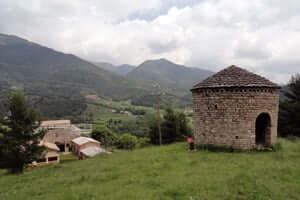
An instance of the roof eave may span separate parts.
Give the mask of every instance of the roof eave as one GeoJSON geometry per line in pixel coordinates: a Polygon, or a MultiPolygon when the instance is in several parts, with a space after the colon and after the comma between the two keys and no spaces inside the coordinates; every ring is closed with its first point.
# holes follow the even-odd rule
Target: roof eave
{"type": "Polygon", "coordinates": [[[281,89],[281,86],[274,86],[260,85],[256,85],[240,86],[232,85],[228,86],[222,85],[224,86],[213,86],[199,87],[195,87],[189,90],[192,92],[200,89],[214,89],[229,88],[268,88],[281,89]]]}

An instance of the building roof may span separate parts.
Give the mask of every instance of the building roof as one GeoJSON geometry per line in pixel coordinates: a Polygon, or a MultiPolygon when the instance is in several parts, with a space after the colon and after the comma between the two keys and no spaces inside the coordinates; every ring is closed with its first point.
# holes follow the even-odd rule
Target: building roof
{"type": "Polygon", "coordinates": [[[215,88],[234,87],[263,87],[276,88],[280,88],[278,85],[270,81],[263,77],[236,66],[232,65],[211,76],[195,85],[192,89],[192,91],[196,89],[203,88],[215,88]]]}
{"type": "Polygon", "coordinates": [[[72,142],[76,143],[74,144],[82,145],[89,142],[99,143],[100,145],[100,142],[91,138],[85,137],[79,137],[72,140],[72,142]]]}
{"type": "Polygon", "coordinates": [[[53,126],[65,124],[71,125],[71,121],[69,120],[51,120],[49,121],[43,121],[41,122],[41,126],[53,126]]]}
{"type": "Polygon", "coordinates": [[[102,153],[106,153],[106,152],[103,148],[92,146],[90,147],[88,147],[80,151],[80,154],[81,152],[84,156],[89,157],[93,157],[98,154],[102,153]]]}
{"type": "Polygon", "coordinates": [[[41,142],[40,140],[40,146],[43,146],[47,148],[48,149],[50,149],[56,151],[60,151],[57,145],[53,143],[47,142],[42,140],[41,142]]]}
{"type": "Polygon", "coordinates": [[[80,130],[76,129],[75,130],[72,126],[71,128],[61,129],[48,130],[46,134],[43,139],[45,141],[52,143],[59,143],[63,144],[66,142],[70,142],[74,139],[80,137],[80,130]]]}

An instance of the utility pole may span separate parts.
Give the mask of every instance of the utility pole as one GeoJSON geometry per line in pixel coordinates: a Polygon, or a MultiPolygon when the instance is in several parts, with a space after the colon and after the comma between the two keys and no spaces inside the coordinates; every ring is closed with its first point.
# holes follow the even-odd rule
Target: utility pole
{"type": "Polygon", "coordinates": [[[157,121],[159,136],[159,144],[160,146],[162,145],[162,141],[161,126],[161,122],[160,107],[160,94],[158,94],[158,98],[157,111],[158,118],[157,121]]]}
{"type": "Polygon", "coordinates": [[[153,87],[158,89],[157,96],[157,107],[156,105],[157,113],[157,125],[159,136],[159,144],[161,147],[162,143],[162,139],[161,126],[161,122],[160,107],[161,101],[160,103],[161,99],[161,90],[160,92],[161,88],[160,86],[157,82],[156,84],[153,84],[153,87]]]}

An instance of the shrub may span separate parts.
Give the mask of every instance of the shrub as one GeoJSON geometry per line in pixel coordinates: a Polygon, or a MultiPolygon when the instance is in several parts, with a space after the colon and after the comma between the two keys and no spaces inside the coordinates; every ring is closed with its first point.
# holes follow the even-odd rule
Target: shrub
{"type": "Polygon", "coordinates": [[[111,130],[104,126],[97,126],[92,132],[91,136],[96,140],[100,141],[105,147],[109,146],[113,146],[118,143],[118,138],[111,130]]]}
{"type": "Polygon", "coordinates": [[[150,143],[150,138],[144,137],[140,138],[138,140],[138,145],[136,145],[140,148],[142,148],[148,146],[150,143]]]}
{"type": "Polygon", "coordinates": [[[137,141],[138,143],[137,137],[132,135],[128,133],[121,135],[119,139],[119,148],[123,149],[132,150],[137,146],[137,141]]]}
{"type": "Polygon", "coordinates": [[[275,143],[277,144],[272,145],[272,147],[271,147],[273,151],[277,152],[282,150],[283,148],[281,143],[279,142],[275,143]]]}

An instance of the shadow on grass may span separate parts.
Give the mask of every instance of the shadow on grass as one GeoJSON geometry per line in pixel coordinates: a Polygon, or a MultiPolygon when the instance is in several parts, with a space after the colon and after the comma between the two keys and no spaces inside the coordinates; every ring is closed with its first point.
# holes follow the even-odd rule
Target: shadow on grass
{"type": "Polygon", "coordinates": [[[77,161],[79,160],[77,156],[73,154],[69,153],[71,154],[61,154],[60,157],[60,163],[63,164],[71,163],[72,162],[77,161]]]}
{"type": "Polygon", "coordinates": [[[223,146],[218,146],[209,144],[207,145],[195,145],[195,150],[197,151],[201,151],[218,152],[235,153],[260,152],[275,152],[282,151],[283,148],[281,143],[279,142],[269,147],[258,147],[251,149],[239,149],[231,147],[223,146]]]}

